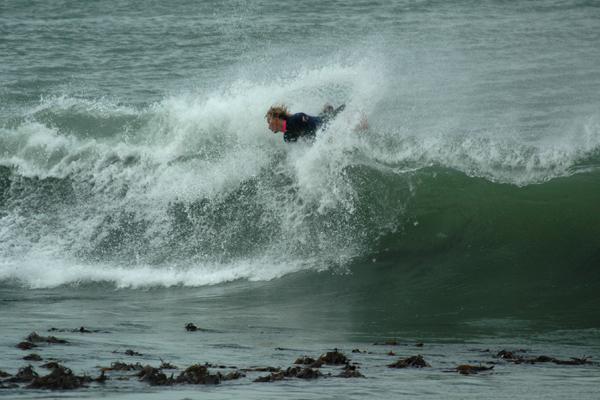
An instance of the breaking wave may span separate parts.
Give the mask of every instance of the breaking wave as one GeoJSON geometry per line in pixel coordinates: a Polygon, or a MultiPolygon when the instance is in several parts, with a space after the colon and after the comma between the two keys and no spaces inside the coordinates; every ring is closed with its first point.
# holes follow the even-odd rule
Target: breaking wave
{"type": "Polygon", "coordinates": [[[48,98],[6,121],[0,130],[0,280],[36,287],[50,287],[71,283],[106,281],[129,287],[215,284],[239,279],[268,280],[301,270],[350,270],[374,259],[402,262],[416,257],[434,260],[441,254],[452,254],[456,263],[476,248],[512,261],[533,255],[544,263],[547,246],[561,246],[562,262],[575,253],[581,268],[599,257],[593,237],[599,228],[587,225],[597,214],[600,155],[600,124],[594,117],[574,123],[567,135],[524,140],[514,133],[494,129],[469,132],[448,129],[414,130],[415,123],[404,125],[379,106],[381,83],[369,65],[335,65],[303,72],[284,82],[251,82],[239,80],[225,89],[174,94],[156,103],[132,107],[107,98],[93,100],[64,95],[48,98]],[[291,108],[317,114],[323,102],[347,103],[346,110],[312,143],[287,144],[266,130],[263,114],[270,104],[292,98],[308,100],[289,104],[291,108]],[[566,225],[573,237],[591,239],[582,248],[559,237],[566,225]],[[368,132],[357,131],[355,127],[366,114],[371,122],[368,132]]]}

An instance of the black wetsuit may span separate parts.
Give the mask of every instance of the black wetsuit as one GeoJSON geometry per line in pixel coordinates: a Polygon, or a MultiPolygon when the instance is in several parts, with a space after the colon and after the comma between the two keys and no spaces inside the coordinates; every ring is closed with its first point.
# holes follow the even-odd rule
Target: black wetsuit
{"type": "Polygon", "coordinates": [[[342,105],[334,110],[320,114],[318,117],[308,115],[304,113],[296,113],[285,118],[286,122],[286,130],[283,136],[285,142],[296,142],[301,136],[310,139],[314,139],[317,130],[321,127],[325,125],[340,112],[346,107],[342,105]]]}
{"type": "Polygon", "coordinates": [[[286,130],[284,133],[283,137],[286,142],[295,142],[301,137],[314,138],[316,132],[323,122],[321,118],[308,115],[304,113],[296,113],[286,118],[286,130]]]}

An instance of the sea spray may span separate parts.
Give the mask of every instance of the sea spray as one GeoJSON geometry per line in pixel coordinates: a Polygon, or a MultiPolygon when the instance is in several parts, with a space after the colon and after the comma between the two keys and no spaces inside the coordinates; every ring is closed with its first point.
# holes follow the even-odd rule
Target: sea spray
{"type": "MultiPolygon", "coordinates": [[[[416,226],[426,228],[422,215],[437,214],[440,221],[429,221],[435,225],[449,218],[448,200],[461,193],[454,185],[458,181],[475,193],[498,184],[498,190],[505,191],[513,203],[521,195],[517,188],[545,183],[556,188],[556,179],[569,179],[575,172],[597,175],[594,156],[599,148],[597,125],[592,118],[573,127],[570,138],[519,140],[509,133],[499,137],[493,131],[412,131],[375,106],[387,97],[381,69],[370,79],[368,61],[334,65],[304,70],[285,80],[251,82],[241,78],[221,88],[169,95],[162,100],[142,107],[127,106],[107,97],[95,100],[64,96],[44,98],[35,107],[24,109],[23,118],[2,128],[2,228],[3,279],[16,279],[35,287],[85,281],[110,281],[118,286],[203,285],[238,279],[272,279],[297,270],[347,269],[356,260],[381,257],[380,253],[417,252],[427,248],[428,238],[420,243],[412,233],[416,226]],[[314,103],[330,101],[347,104],[347,109],[311,142],[287,145],[265,128],[264,111],[270,104],[291,99],[291,109],[317,113],[314,103]],[[364,131],[356,128],[368,117],[370,128],[364,131]],[[41,266],[41,261],[57,265],[52,272],[41,266]],[[140,278],[152,271],[153,279],[140,278]],[[446,187],[444,195],[436,190],[446,187]]],[[[433,243],[447,243],[460,232],[431,232],[433,243]]],[[[583,211],[591,204],[585,196],[581,197],[583,211]]],[[[470,208],[476,204],[467,196],[465,207],[470,208]]],[[[485,219],[468,223],[485,226],[485,219]]]]}

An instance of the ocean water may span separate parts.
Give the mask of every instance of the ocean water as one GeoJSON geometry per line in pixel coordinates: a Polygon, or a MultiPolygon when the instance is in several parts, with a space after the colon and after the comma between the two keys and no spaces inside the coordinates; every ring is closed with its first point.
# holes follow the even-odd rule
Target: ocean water
{"type": "Polygon", "coordinates": [[[0,398],[222,399],[473,398],[599,398],[600,377],[600,3],[582,0],[496,1],[241,1],[2,1],[0,11],[0,370],[13,374],[30,363],[43,376],[42,363],[55,358],[78,374],[97,375],[114,361],[158,365],[163,360],[178,365],[175,376],[194,363],[229,366],[222,373],[259,366],[290,367],[298,356],[316,356],[336,348],[355,361],[366,378],[338,378],[339,366],[325,366],[320,371],[333,376],[310,380],[292,378],[270,383],[252,382],[265,372],[248,371],[246,377],[216,385],[151,386],[129,373],[108,372],[109,381],[68,392],[3,387],[0,398]],[[293,112],[319,113],[325,102],[347,107],[313,143],[288,144],[268,130],[264,115],[269,105],[286,103],[293,112]],[[591,364],[514,363],[495,356],[503,348],[530,357],[545,355],[559,359],[590,357],[591,364]],[[26,352],[14,347],[33,331],[70,341],[32,349],[45,361],[23,361],[26,352]],[[389,369],[387,364],[420,353],[432,367],[417,369],[389,369]],[[460,364],[494,366],[493,370],[465,377],[454,370],[460,364]],[[183,327],[190,321],[207,330],[188,333],[183,327]],[[370,125],[365,132],[355,128],[365,117],[370,125]],[[72,332],[83,325],[94,333],[72,332]],[[143,355],[126,356],[127,348],[143,355]]]}

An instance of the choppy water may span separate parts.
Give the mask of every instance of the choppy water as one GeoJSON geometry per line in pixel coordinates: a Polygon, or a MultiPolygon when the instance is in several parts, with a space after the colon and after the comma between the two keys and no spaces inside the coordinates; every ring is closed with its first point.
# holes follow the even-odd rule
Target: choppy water
{"type": "MultiPolygon", "coordinates": [[[[455,392],[456,398],[516,396],[494,390],[516,380],[542,397],[564,397],[569,386],[548,386],[549,375],[578,385],[578,398],[594,398],[596,366],[517,369],[502,365],[486,377],[458,377],[443,371],[449,364],[491,360],[471,349],[523,348],[566,358],[598,355],[600,256],[600,8],[595,1],[504,1],[304,2],[286,5],[269,1],[191,2],[62,2],[6,1],[0,7],[0,308],[4,369],[16,372],[23,353],[12,347],[32,330],[92,326],[112,333],[78,338],[65,355],[60,348],[46,349],[75,370],[96,374],[95,366],[114,359],[115,342],[139,348],[154,362],[160,357],[182,363],[289,364],[301,353],[318,354],[335,346],[348,351],[391,337],[429,341],[423,352],[438,364],[429,374],[390,374],[377,355],[363,358],[366,381],[326,380],[257,386],[248,380],[205,392],[214,397],[262,398],[298,390],[297,395],[318,398],[327,387],[333,398],[419,394],[430,399],[455,392]],[[324,103],[347,104],[346,109],[313,144],[288,145],[267,129],[263,114],[272,103],[285,102],[292,110],[317,114],[324,103]],[[214,329],[192,355],[183,325],[194,320],[214,329]],[[370,122],[366,133],[353,130],[364,115],[370,122]]],[[[132,397],[146,385],[112,383],[77,395],[132,397]]],[[[184,389],[150,392],[179,399],[191,395],[184,389]]],[[[34,392],[8,389],[0,395],[36,397],[34,392]]]]}

